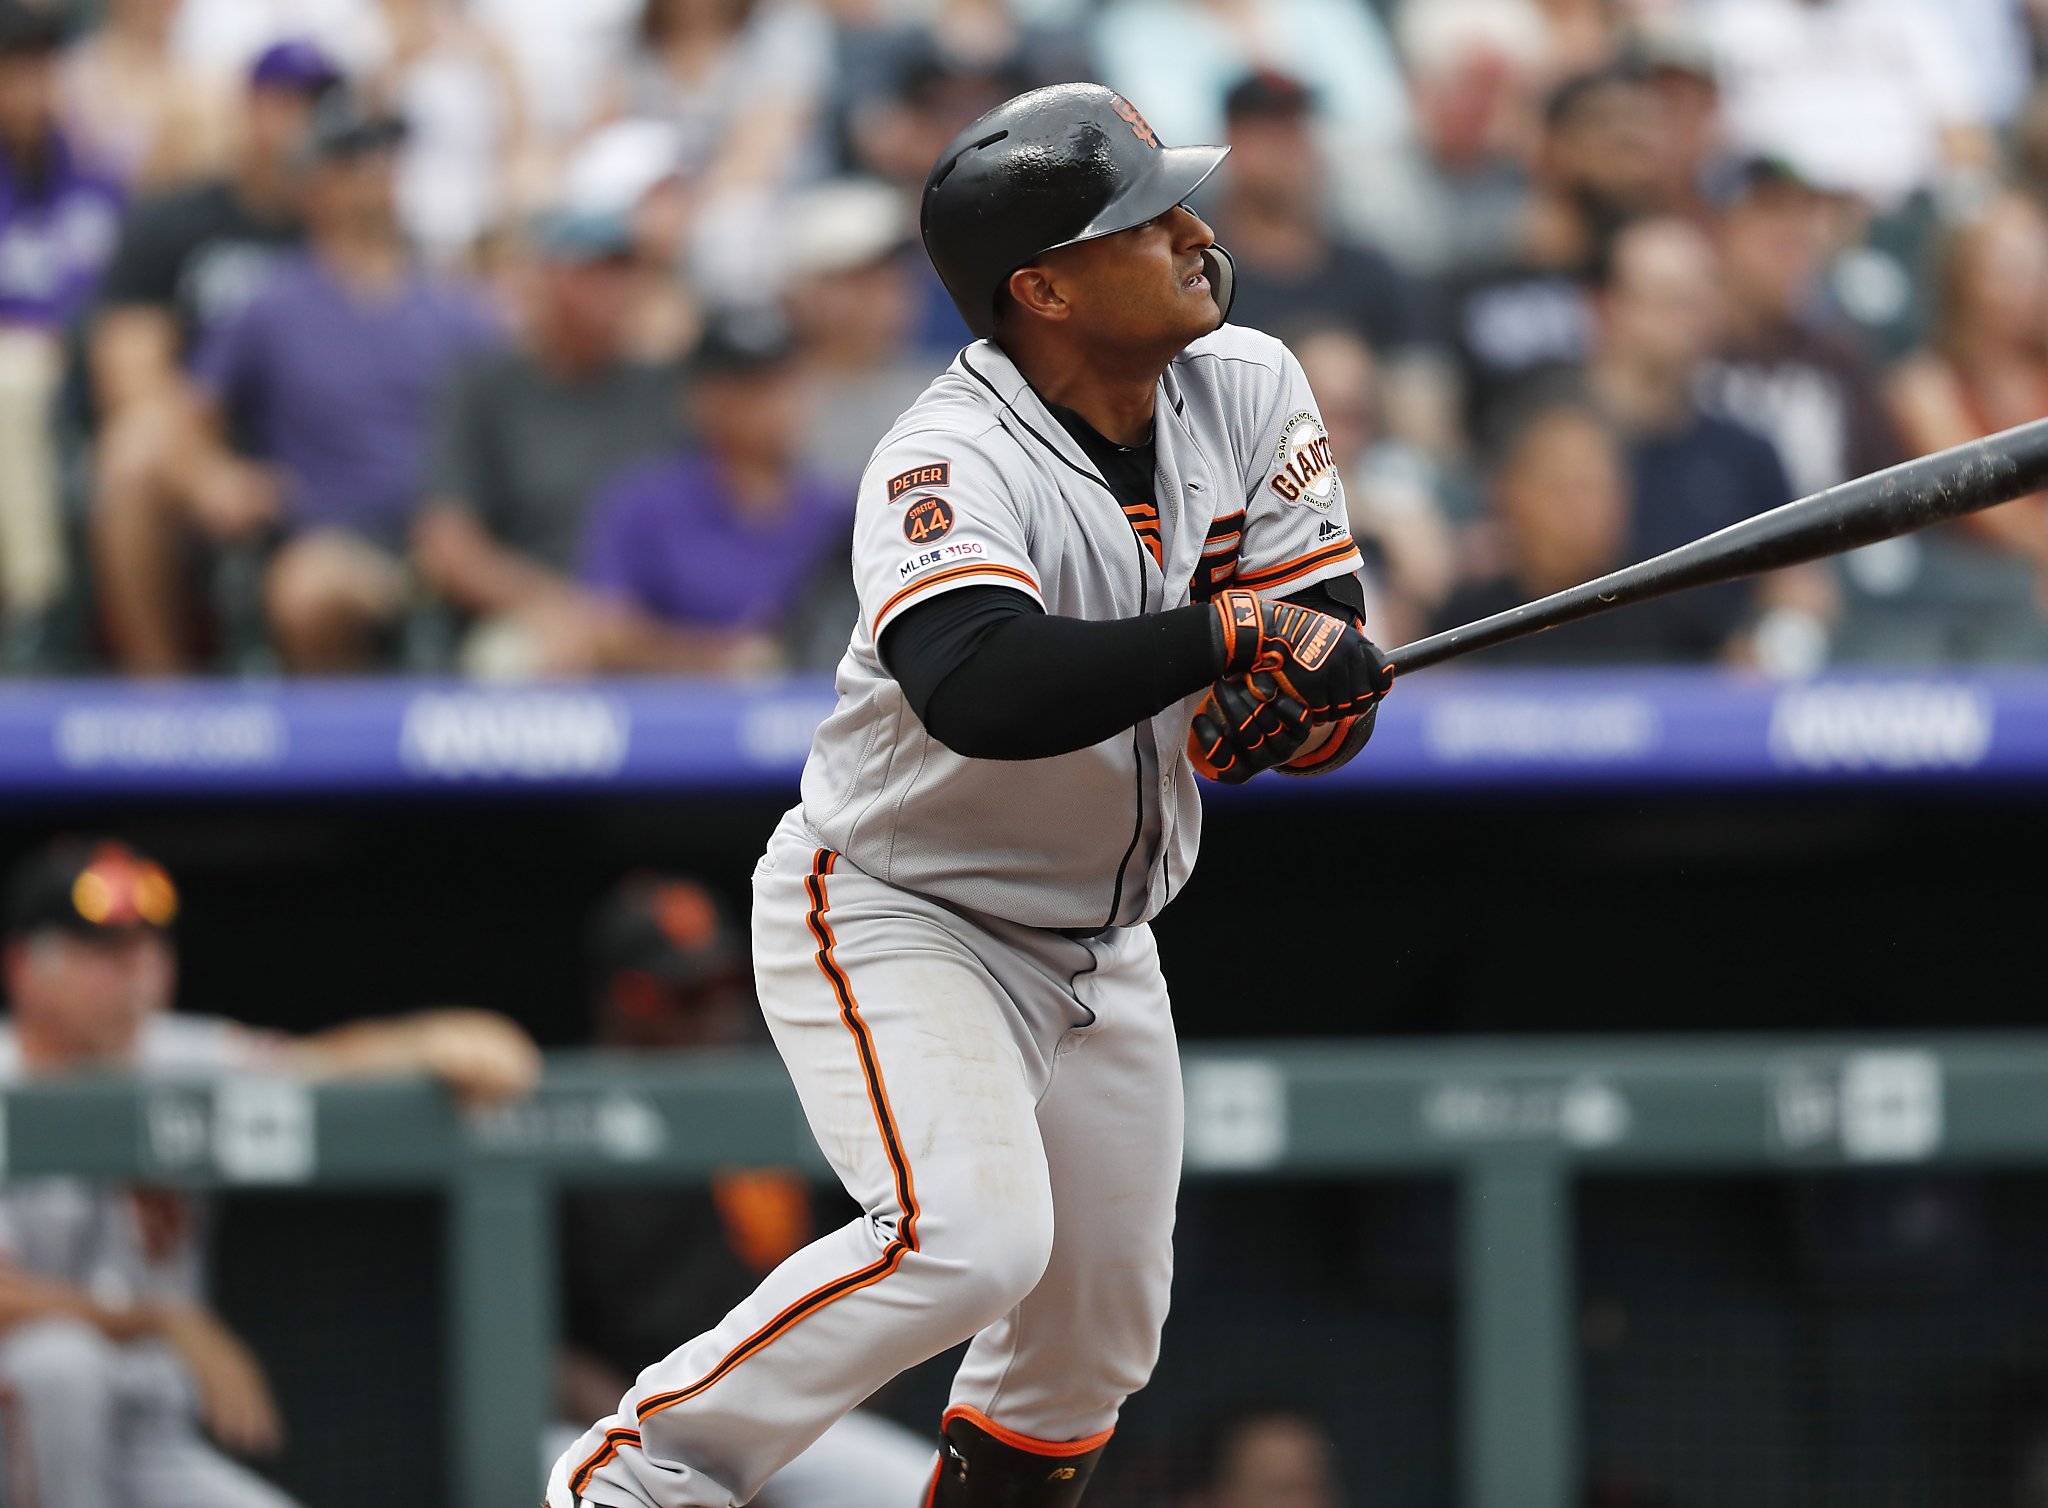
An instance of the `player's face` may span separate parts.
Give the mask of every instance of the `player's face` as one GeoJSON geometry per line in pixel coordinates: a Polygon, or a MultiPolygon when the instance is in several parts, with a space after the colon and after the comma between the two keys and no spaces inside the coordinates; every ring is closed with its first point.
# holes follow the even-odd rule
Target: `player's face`
{"type": "Polygon", "coordinates": [[[1069,306],[1068,326],[1083,344],[1105,351],[1176,350],[1216,329],[1222,322],[1200,253],[1215,242],[1209,226],[1182,205],[1136,228],[1055,252],[1046,259],[1060,293],[1069,306]]]}
{"type": "Polygon", "coordinates": [[[34,1021],[45,1039],[61,1042],[68,1054],[87,1062],[119,1062],[129,1057],[143,1021],[166,1006],[173,972],[172,954],[166,938],[152,931],[132,930],[89,939],[51,930],[27,940],[9,964],[15,1009],[34,1021]]]}
{"type": "Polygon", "coordinates": [[[743,973],[709,979],[688,987],[667,984],[640,970],[619,972],[608,984],[606,1007],[599,1028],[603,1045],[639,1049],[689,1049],[728,1046],[745,1040],[749,1020],[759,1015],[751,982],[743,973]]]}

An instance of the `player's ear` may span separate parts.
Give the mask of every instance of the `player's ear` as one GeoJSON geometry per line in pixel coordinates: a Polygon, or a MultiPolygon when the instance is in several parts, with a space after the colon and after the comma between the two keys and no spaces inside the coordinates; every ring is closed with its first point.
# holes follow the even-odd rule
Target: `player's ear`
{"type": "Polygon", "coordinates": [[[1070,306],[1061,294],[1055,280],[1042,265],[1032,264],[1018,269],[1010,275],[1008,290],[1014,302],[1025,313],[1041,317],[1062,320],[1068,317],[1070,306]]]}

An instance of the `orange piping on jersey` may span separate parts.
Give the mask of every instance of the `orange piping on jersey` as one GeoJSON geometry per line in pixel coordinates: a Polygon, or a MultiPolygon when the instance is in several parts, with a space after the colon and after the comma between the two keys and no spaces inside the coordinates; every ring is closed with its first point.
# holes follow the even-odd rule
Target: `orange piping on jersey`
{"type": "Polygon", "coordinates": [[[639,1446],[641,1437],[638,1431],[630,1428],[621,1428],[608,1431],[601,1446],[571,1474],[569,1485],[572,1493],[580,1498],[592,1475],[615,1458],[621,1445],[639,1446]]]}
{"type": "Polygon", "coordinates": [[[978,1410],[966,1405],[956,1405],[945,1412],[942,1421],[942,1428],[956,1419],[965,1419],[1002,1444],[1033,1455],[1050,1458],[1065,1458],[1084,1455],[1106,1444],[1115,1432],[1112,1428],[1078,1441],[1051,1442],[1034,1439],[1007,1429],[995,1423],[978,1410]]]}
{"type": "Polygon", "coordinates": [[[942,1451],[939,1461],[935,1464],[925,1497],[922,1501],[922,1508],[934,1508],[937,1492],[945,1465],[945,1458],[942,1451]]]}
{"type": "Polygon", "coordinates": [[[837,854],[821,847],[805,883],[812,903],[806,922],[820,945],[814,959],[839,1000],[842,1019],[855,1039],[870,1100],[894,1176],[900,1219],[894,1235],[878,1261],[819,1287],[793,1303],[731,1351],[703,1378],[685,1388],[644,1398],[635,1410],[640,1421],[701,1393],[809,1315],[892,1274],[907,1254],[919,1249],[916,1229],[919,1211],[914,1184],[877,1061],[871,1034],[860,1012],[848,978],[834,956],[837,941],[825,917],[828,907],[823,880],[834,871],[837,854]]]}
{"type": "Polygon", "coordinates": [[[1347,539],[1296,558],[1254,571],[1241,573],[1233,585],[1241,589],[1264,590],[1290,582],[1323,566],[1341,563],[1349,559],[1360,559],[1354,541],[1347,539]]]}
{"type": "Polygon", "coordinates": [[[875,628],[878,632],[882,621],[899,604],[913,595],[940,584],[975,576],[1002,577],[1021,582],[1035,595],[1040,595],[1039,584],[1027,573],[1015,568],[993,563],[983,563],[949,568],[902,588],[887,600],[875,616],[875,628]]]}

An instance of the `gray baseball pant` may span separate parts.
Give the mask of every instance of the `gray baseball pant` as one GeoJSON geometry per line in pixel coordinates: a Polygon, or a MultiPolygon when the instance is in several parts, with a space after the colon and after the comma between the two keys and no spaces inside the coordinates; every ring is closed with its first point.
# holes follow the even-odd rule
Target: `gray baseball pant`
{"type": "Polygon", "coordinates": [[[0,1334],[0,1390],[4,1390],[7,1502],[40,1508],[296,1508],[293,1500],[223,1454],[198,1433],[193,1384],[178,1358],[160,1342],[114,1343],[90,1325],[66,1317],[23,1322],[0,1334]]]}
{"type": "Polygon", "coordinates": [[[643,1372],[615,1414],[598,1423],[555,1465],[548,1508],[734,1508],[881,1383],[965,1338],[974,1340],[956,1378],[951,1402],[1023,1448],[1107,1437],[1124,1399],[1150,1377],[1168,1301],[1183,1114],[1178,1059],[1166,991],[1149,928],[1134,926],[1083,939],[957,911],[859,872],[786,819],[755,875],[755,964],[764,1010],[819,1145],[866,1214],[789,1258],[719,1325],[643,1372]]]}

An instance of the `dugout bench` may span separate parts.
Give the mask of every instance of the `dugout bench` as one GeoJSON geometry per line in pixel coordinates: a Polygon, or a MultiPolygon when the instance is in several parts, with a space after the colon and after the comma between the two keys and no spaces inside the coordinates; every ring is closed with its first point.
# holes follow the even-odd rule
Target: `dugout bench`
{"type": "MultiPolygon", "coordinates": [[[[2048,1036],[1978,1036],[1900,1040],[1724,1038],[1420,1044],[1292,1043],[1189,1051],[1187,1173],[1192,1178],[1446,1174],[1458,1185],[1457,1449],[1460,1508],[1570,1508],[1579,1500],[1572,1182],[1577,1173],[1727,1173],[1937,1164],[1994,1167],[2048,1162],[2048,1036]]],[[[435,1086],[401,1082],[314,1087],[266,1079],[81,1083],[13,1089],[0,1098],[0,1167],[10,1176],[58,1173],[223,1188],[439,1189],[447,1195],[455,1508],[504,1508],[535,1500],[534,1445],[548,1410],[555,1319],[554,1192],[558,1185],[702,1178],[722,1167],[784,1163],[823,1168],[778,1061],[761,1053],[617,1057],[584,1052],[551,1054],[544,1086],[530,1102],[466,1116],[435,1086]]]]}

